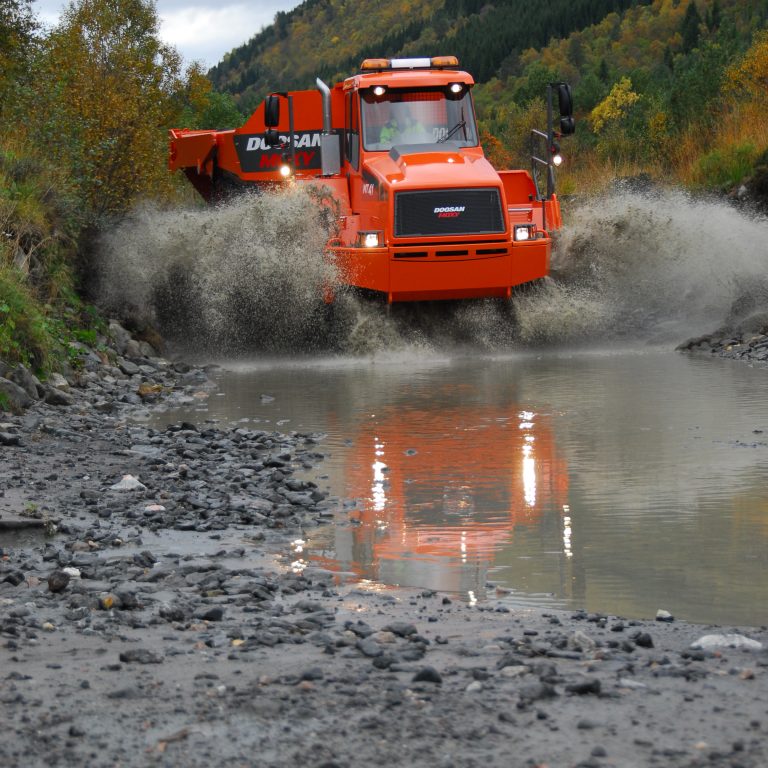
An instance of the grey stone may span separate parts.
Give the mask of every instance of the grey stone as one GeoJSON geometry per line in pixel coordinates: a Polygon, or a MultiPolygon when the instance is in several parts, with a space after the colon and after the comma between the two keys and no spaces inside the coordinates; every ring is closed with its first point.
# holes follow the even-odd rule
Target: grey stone
{"type": "Polygon", "coordinates": [[[75,402],[73,396],[62,390],[60,390],[46,384],[45,389],[44,401],[49,405],[65,407],[70,406],[75,402]]]}
{"type": "Polygon", "coordinates": [[[366,639],[360,639],[356,642],[356,646],[366,657],[373,658],[383,655],[383,651],[377,642],[368,638],[366,639]]]}
{"type": "Polygon", "coordinates": [[[601,688],[601,683],[599,679],[595,678],[586,678],[566,685],[566,691],[576,695],[586,695],[590,694],[599,695],[601,688]]]}
{"type": "Polygon", "coordinates": [[[7,432],[0,432],[0,445],[9,446],[13,446],[20,445],[20,437],[19,435],[7,432]]]}
{"type": "Polygon", "coordinates": [[[712,650],[720,648],[734,648],[758,651],[763,650],[763,644],[757,641],[740,634],[731,633],[729,634],[711,634],[702,636],[690,646],[693,649],[712,650]]]}
{"type": "Polygon", "coordinates": [[[392,622],[383,628],[385,632],[386,630],[400,637],[407,637],[417,633],[417,629],[414,624],[405,622],[392,622]]]}
{"type": "Polygon", "coordinates": [[[31,406],[34,401],[26,392],[24,389],[14,382],[4,378],[0,378],[0,409],[6,407],[13,412],[19,413],[31,406]]]}
{"type": "Polygon", "coordinates": [[[632,635],[632,639],[637,646],[645,648],[654,648],[654,643],[652,637],[649,633],[645,632],[640,632],[638,631],[632,635]]]}
{"type": "Polygon", "coordinates": [[[128,342],[132,339],[131,334],[116,321],[112,320],[109,324],[109,334],[114,342],[116,351],[121,355],[125,354],[126,349],[128,342]]]}
{"type": "Polygon", "coordinates": [[[39,380],[22,364],[18,364],[8,376],[8,378],[24,390],[30,398],[34,400],[39,399],[38,390],[39,380]]]}
{"type": "Polygon", "coordinates": [[[140,353],[142,357],[151,358],[157,358],[158,352],[152,345],[145,341],[140,341],[139,343],[140,353]]]}
{"type": "Polygon", "coordinates": [[[117,362],[118,367],[125,375],[130,376],[137,375],[140,371],[139,366],[131,361],[119,358],[117,362]]]}
{"type": "Polygon", "coordinates": [[[430,666],[425,666],[414,675],[411,682],[427,682],[437,684],[442,684],[443,679],[439,672],[434,668],[430,666]]]}
{"type": "Polygon", "coordinates": [[[54,388],[63,390],[68,391],[70,387],[69,383],[66,378],[62,375],[58,373],[52,373],[49,377],[47,383],[54,388]]]}
{"type": "Polygon", "coordinates": [[[121,662],[128,663],[153,664],[162,663],[163,659],[162,655],[148,649],[142,648],[132,649],[120,653],[119,658],[121,662]]]}
{"type": "Polygon", "coordinates": [[[70,575],[62,570],[56,570],[48,576],[48,585],[50,592],[57,593],[64,591],[70,582],[70,575]]]}

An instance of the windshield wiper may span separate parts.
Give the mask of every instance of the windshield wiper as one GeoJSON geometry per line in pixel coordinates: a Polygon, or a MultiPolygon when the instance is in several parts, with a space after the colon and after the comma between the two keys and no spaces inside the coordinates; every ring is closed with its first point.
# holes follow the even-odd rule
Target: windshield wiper
{"type": "Polygon", "coordinates": [[[446,135],[439,139],[437,143],[443,143],[450,139],[458,130],[466,126],[466,121],[463,117],[446,135]]]}
{"type": "Polygon", "coordinates": [[[466,119],[465,114],[464,107],[462,104],[460,113],[461,117],[459,122],[451,128],[445,136],[439,139],[437,143],[443,143],[450,139],[458,130],[464,128],[464,135],[465,141],[467,136],[466,129],[466,119]]]}

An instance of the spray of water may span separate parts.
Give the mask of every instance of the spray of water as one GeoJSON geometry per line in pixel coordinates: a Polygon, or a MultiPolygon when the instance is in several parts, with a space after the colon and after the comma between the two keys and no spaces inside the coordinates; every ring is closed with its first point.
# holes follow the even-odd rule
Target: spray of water
{"type": "Polygon", "coordinates": [[[101,241],[101,294],[106,305],[159,322],[162,331],[179,343],[187,342],[229,352],[244,348],[279,351],[313,348],[323,330],[323,293],[336,283],[335,271],[323,255],[329,234],[327,210],[317,204],[315,197],[304,189],[289,189],[280,193],[259,195],[248,194],[209,209],[158,211],[142,207],[101,241]]]}
{"type": "Polygon", "coordinates": [[[581,204],[574,213],[572,223],[564,229],[553,258],[554,281],[537,294],[519,298],[520,338],[530,342],[561,341],[615,337],[646,340],[675,341],[741,320],[744,313],[767,301],[765,240],[768,235],[768,223],[719,200],[697,199],[678,191],[637,192],[617,189],[610,195],[581,204]]]}
{"type": "Polygon", "coordinates": [[[151,317],[169,337],[226,352],[255,350],[289,354],[304,351],[335,351],[354,354],[470,348],[496,351],[531,346],[605,342],[616,338],[674,343],[724,324],[737,322],[754,310],[768,307],[765,246],[768,222],[738,211],[723,201],[696,200],[680,192],[623,190],[577,205],[559,239],[553,257],[553,278],[515,295],[512,302],[484,301],[395,306],[392,311],[343,291],[323,249],[329,233],[327,212],[307,190],[295,189],[273,194],[247,195],[211,209],[188,211],[140,210],[102,240],[102,295],[108,305],[151,317]],[[337,299],[330,309],[322,302],[323,292],[334,286],[337,299]]]}

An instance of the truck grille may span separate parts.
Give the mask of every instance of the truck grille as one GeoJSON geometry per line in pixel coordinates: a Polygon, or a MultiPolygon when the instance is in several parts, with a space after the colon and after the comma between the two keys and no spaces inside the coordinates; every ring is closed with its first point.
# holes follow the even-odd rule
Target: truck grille
{"type": "Polygon", "coordinates": [[[499,190],[495,188],[480,189],[459,189],[397,192],[395,196],[395,237],[428,236],[448,236],[504,233],[504,223],[499,190]]]}

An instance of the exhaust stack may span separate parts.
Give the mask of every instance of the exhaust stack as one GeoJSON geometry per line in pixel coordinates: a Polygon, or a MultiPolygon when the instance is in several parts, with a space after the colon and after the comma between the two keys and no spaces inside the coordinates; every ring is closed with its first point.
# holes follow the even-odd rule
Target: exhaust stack
{"type": "Polygon", "coordinates": [[[328,176],[340,174],[341,161],[340,150],[340,137],[332,132],[331,105],[331,95],[329,87],[320,78],[316,78],[316,85],[321,94],[322,100],[323,128],[320,145],[321,153],[321,176],[328,176]]]}

